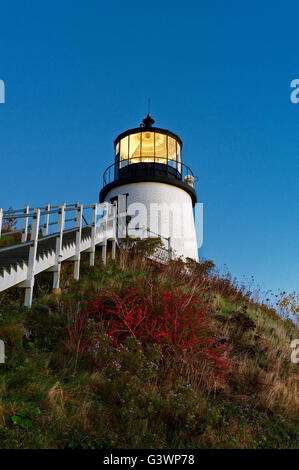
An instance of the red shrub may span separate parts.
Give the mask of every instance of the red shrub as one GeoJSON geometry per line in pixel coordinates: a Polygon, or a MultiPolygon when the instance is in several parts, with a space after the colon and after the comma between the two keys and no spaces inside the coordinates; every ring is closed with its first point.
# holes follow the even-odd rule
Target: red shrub
{"type": "Polygon", "coordinates": [[[217,346],[209,330],[208,309],[203,299],[195,292],[186,294],[182,289],[174,287],[164,287],[147,284],[141,280],[139,284],[127,290],[123,298],[113,294],[107,293],[99,298],[89,302],[87,308],[78,317],[70,333],[70,341],[80,343],[80,351],[86,350],[88,346],[88,340],[85,336],[86,327],[89,321],[93,321],[106,324],[107,332],[114,344],[120,343],[131,334],[144,346],[155,343],[161,346],[164,356],[177,353],[187,362],[189,358],[193,362],[197,360],[204,361],[212,367],[218,379],[224,377],[231,365],[231,361],[225,357],[226,346],[217,346]]]}

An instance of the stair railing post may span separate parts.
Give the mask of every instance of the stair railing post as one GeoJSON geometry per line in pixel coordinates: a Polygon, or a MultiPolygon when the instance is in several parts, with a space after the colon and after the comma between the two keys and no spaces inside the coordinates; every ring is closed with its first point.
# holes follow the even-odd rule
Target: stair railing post
{"type": "Polygon", "coordinates": [[[27,278],[25,282],[23,283],[23,287],[25,287],[25,298],[24,305],[29,308],[32,306],[32,301],[34,281],[37,250],[39,230],[40,214],[40,209],[34,209],[33,216],[31,235],[31,246],[30,244],[28,263],[27,278]]]}
{"type": "Polygon", "coordinates": [[[116,200],[113,204],[113,238],[114,236],[112,243],[112,259],[115,259],[116,253],[116,249],[117,231],[117,202],[116,200]]]}
{"type": "Polygon", "coordinates": [[[3,214],[3,210],[4,209],[0,208],[0,236],[1,238],[2,228],[3,214]]]}
{"type": "Polygon", "coordinates": [[[106,264],[107,252],[107,237],[108,217],[108,204],[106,201],[103,205],[104,214],[103,215],[103,236],[104,238],[102,248],[102,260],[103,264],[106,264]]]}
{"type": "Polygon", "coordinates": [[[116,240],[117,236],[117,201],[114,201],[113,206],[112,204],[113,210],[113,234],[116,240]]]}
{"type": "Polygon", "coordinates": [[[109,213],[110,205],[107,201],[105,204],[105,222],[106,238],[107,238],[108,227],[109,219],[109,213]]]}
{"type": "Polygon", "coordinates": [[[90,261],[90,266],[94,266],[95,260],[95,246],[96,232],[97,212],[97,207],[98,207],[97,203],[94,203],[93,205],[92,212],[92,216],[91,235],[91,242],[90,261]]]}
{"type": "MultiPolygon", "coordinates": [[[[23,219],[22,234],[21,242],[25,242],[27,241],[28,231],[28,217],[24,217],[23,219]]],[[[24,207],[24,214],[27,215],[28,215],[29,211],[29,207],[30,206],[26,205],[24,207]]]]}
{"type": "Polygon", "coordinates": [[[76,214],[75,218],[76,236],[75,246],[74,271],[74,278],[75,280],[79,280],[80,272],[80,258],[81,254],[80,250],[81,238],[82,226],[83,204],[81,204],[77,202],[76,205],[76,214]]]}
{"type": "Polygon", "coordinates": [[[55,254],[55,264],[53,276],[53,289],[59,289],[60,285],[61,260],[62,243],[63,239],[63,235],[65,220],[65,207],[66,203],[64,203],[59,206],[58,213],[58,221],[56,241],[55,254]]]}
{"type": "Polygon", "coordinates": [[[45,210],[46,214],[44,216],[43,234],[43,236],[49,235],[48,234],[49,223],[50,213],[49,215],[50,208],[50,204],[46,204],[45,206],[45,210]]]}

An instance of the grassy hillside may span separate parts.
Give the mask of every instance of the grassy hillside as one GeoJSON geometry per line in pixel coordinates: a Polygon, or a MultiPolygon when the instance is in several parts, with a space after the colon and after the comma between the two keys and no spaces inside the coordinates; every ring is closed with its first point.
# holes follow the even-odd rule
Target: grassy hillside
{"type": "Polygon", "coordinates": [[[30,311],[22,306],[24,292],[20,289],[13,289],[0,294],[0,337],[6,344],[6,364],[0,364],[0,448],[295,448],[299,448],[299,420],[298,365],[291,363],[290,341],[299,337],[299,331],[291,322],[282,320],[273,310],[252,300],[252,294],[229,278],[215,273],[212,262],[193,263],[171,262],[166,266],[145,260],[144,253],[149,247],[139,246],[138,250],[127,250],[120,253],[116,261],[90,268],[87,259],[82,260],[80,283],[71,280],[72,264],[63,264],[61,293],[51,293],[51,275],[46,273],[37,277],[33,307],[30,311]]]}

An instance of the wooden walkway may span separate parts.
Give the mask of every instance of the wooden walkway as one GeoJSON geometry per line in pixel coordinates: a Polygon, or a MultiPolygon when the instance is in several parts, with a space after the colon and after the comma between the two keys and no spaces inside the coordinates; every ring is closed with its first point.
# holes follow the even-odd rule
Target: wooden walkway
{"type": "Polygon", "coordinates": [[[27,205],[22,211],[0,211],[0,236],[3,220],[23,218],[23,228],[19,230],[22,234],[22,240],[20,244],[0,249],[0,292],[16,285],[25,289],[25,306],[31,307],[35,274],[45,271],[53,271],[53,288],[59,288],[61,263],[66,260],[74,262],[74,278],[79,280],[80,264],[80,257],[82,252],[90,252],[90,265],[94,266],[95,256],[95,246],[102,246],[102,261],[106,264],[107,242],[112,241],[112,255],[114,259],[117,242],[117,204],[103,203],[84,207],[78,203],[70,205],[63,204],[54,208],[49,205],[44,208],[37,208],[29,209],[27,205]],[[83,210],[92,209],[92,220],[89,225],[83,215],[83,210]],[[50,225],[57,225],[57,232],[48,235],[50,225]],[[28,221],[32,218],[32,227],[30,235],[30,241],[28,241],[28,221]],[[65,223],[74,221],[74,228],[65,229],[65,223]],[[74,212],[74,219],[65,218],[66,212],[74,212]],[[56,221],[51,223],[50,218],[51,214],[56,214],[56,221]],[[40,217],[44,218],[44,223],[40,224],[40,217]],[[99,209],[103,212],[98,220],[99,209]],[[82,227],[82,221],[88,225],[82,227]]]}

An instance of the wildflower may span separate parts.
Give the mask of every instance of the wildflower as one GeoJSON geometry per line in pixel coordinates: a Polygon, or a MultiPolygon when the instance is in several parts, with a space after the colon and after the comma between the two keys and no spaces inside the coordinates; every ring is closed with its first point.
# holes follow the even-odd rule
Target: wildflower
{"type": "Polygon", "coordinates": [[[26,338],[27,339],[29,339],[32,333],[29,329],[27,329],[21,324],[19,324],[20,329],[22,330],[23,334],[26,338]]]}

